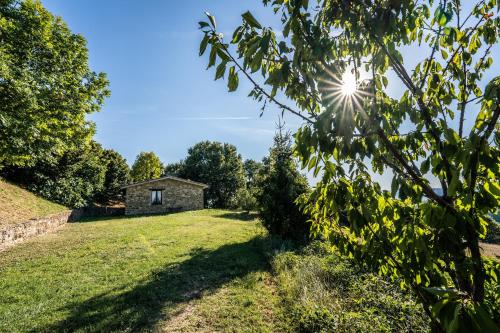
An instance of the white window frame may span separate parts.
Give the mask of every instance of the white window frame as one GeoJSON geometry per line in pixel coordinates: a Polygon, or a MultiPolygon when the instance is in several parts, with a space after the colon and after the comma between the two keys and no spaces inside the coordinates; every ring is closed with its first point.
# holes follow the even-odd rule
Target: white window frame
{"type": "Polygon", "coordinates": [[[163,201],[162,189],[151,189],[150,204],[153,205],[162,205],[163,201]],[[158,195],[159,193],[159,197],[158,199],[158,195]]]}

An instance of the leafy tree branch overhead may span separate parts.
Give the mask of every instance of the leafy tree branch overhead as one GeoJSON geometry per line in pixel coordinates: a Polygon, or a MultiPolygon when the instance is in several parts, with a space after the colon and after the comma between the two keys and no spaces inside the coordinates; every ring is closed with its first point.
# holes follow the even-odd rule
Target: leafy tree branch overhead
{"type": "Polygon", "coordinates": [[[215,66],[215,79],[227,77],[229,91],[237,90],[241,74],[253,84],[250,96],[263,104],[274,103],[284,112],[289,112],[301,118],[305,123],[295,135],[295,151],[304,166],[324,175],[313,193],[302,200],[304,210],[313,216],[313,231],[326,237],[342,252],[355,258],[359,263],[394,279],[415,292],[437,330],[453,332],[459,330],[496,331],[500,316],[495,290],[500,272],[499,265],[482,257],[478,243],[485,235],[490,216],[500,204],[500,161],[498,121],[500,114],[500,77],[485,83],[484,75],[493,62],[491,50],[498,42],[500,23],[497,0],[476,1],[471,11],[465,11],[460,1],[361,0],[351,1],[263,0],[281,18],[280,33],[262,24],[249,12],[242,14],[242,23],[227,42],[217,30],[215,17],[207,13],[208,20],[199,23],[204,36],[200,45],[200,56],[208,52],[208,68],[215,66]],[[407,66],[401,50],[409,47],[429,52],[413,69],[407,66]],[[388,94],[389,72],[393,72],[405,91],[399,99],[388,94]],[[390,192],[383,190],[371,175],[386,172],[394,173],[390,192]],[[442,186],[438,192],[428,181],[436,178],[442,186]],[[465,124],[467,119],[474,120],[470,132],[465,124]],[[277,99],[279,90],[287,101],[277,99]]]}

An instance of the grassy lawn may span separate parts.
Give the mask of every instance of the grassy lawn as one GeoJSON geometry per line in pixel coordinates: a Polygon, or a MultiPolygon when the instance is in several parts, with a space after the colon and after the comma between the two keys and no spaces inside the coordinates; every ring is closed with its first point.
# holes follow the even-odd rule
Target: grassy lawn
{"type": "Polygon", "coordinates": [[[46,200],[30,192],[15,185],[9,183],[0,178],[0,226],[7,224],[23,222],[32,218],[41,217],[50,214],[61,212],[68,209],[66,207],[46,200]]]}
{"type": "Polygon", "coordinates": [[[279,298],[275,290],[263,250],[264,232],[256,220],[244,220],[229,212],[212,210],[157,216],[93,220],[70,224],[55,233],[42,236],[19,245],[3,252],[0,258],[0,332],[107,331],[165,331],[169,332],[232,331],[281,332],[279,298]]]}

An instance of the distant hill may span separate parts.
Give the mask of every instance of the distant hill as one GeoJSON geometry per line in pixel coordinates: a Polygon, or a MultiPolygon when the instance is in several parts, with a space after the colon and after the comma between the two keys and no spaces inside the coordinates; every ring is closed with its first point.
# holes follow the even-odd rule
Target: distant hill
{"type": "Polygon", "coordinates": [[[30,219],[44,216],[64,211],[69,209],[61,205],[51,202],[40,197],[27,190],[8,182],[1,178],[0,179],[0,225],[23,222],[30,219]]]}

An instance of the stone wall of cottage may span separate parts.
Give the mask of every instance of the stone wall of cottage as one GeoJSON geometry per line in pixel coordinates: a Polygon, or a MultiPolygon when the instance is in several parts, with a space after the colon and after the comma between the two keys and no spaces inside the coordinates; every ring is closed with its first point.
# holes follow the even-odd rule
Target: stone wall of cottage
{"type": "Polygon", "coordinates": [[[203,209],[204,205],[203,188],[199,186],[170,179],[165,179],[157,181],[141,184],[126,188],[126,206],[125,215],[149,214],[164,213],[174,211],[182,211],[203,209]],[[151,190],[157,190],[162,190],[162,205],[151,205],[151,190]]]}
{"type": "Polygon", "coordinates": [[[13,245],[42,234],[55,230],[64,225],[69,221],[78,218],[79,211],[73,211],[68,210],[63,212],[40,218],[33,219],[20,223],[0,226],[0,251],[1,251],[13,245]]]}

